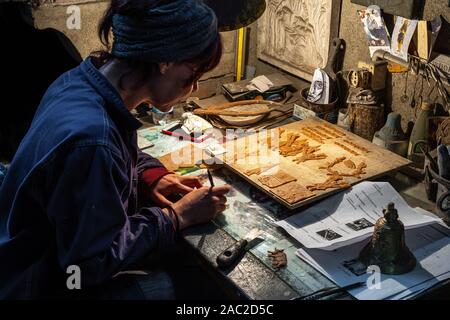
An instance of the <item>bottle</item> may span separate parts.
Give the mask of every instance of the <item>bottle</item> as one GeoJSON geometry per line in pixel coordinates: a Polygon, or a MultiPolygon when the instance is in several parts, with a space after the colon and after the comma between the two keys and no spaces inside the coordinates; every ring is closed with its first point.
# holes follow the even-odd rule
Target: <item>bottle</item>
{"type": "Polygon", "coordinates": [[[408,159],[414,162],[415,166],[419,168],[423,168],[424,160],[424,154],[422,153],[428,151],[428,126],[429,118],[433,116],[433,110],[431,104],[428,102],[423,102],[421,106],[421,110],[419,115],[414,125],[411,135],[408,150],[408,159]]]}

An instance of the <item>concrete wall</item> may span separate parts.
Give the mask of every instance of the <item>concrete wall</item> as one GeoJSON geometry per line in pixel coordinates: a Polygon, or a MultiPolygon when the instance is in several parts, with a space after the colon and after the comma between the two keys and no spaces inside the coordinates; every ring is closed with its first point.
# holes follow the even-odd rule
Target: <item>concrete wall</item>
{"type": "MultiPolygon", "coordinates": [[[[67,12],[67,6],[56,6],[52,4],[45,4],[34,11],[35,22],[38,28],[53,27],[63,32],[71,39],[84,58],[91,52],[102,48],[97,36],[97,24],[107,6],[107,2],[98,2],[80,4],[82,23],[81,30],[70,30],[66,28],[67,12]]],[[[342,0],[341,15],[339,30],[339,36],[346,41],[347,47],[344,63],[344,69],[356,68],[358,61],[370,61],[369,53],[362,27],[355,11],[364,7],[353,4],[348,0],[342,0]]],[[[223,34],[225,49],[225,53],[219,68],[204,77],[200,87],[199,97],[206,97],[220,91],[220,83],[233,81],[235,64],[235,31],[223,34]]],[[[387,107],[399,112],[403,115],[404,124],[408,121],[414,121],[414,110],[406,104],[401,103],[400,98],[405,93],[405,74],[394,74],[388,78],[388,87],[386,99],[387,107]]],[[[283,71],[257,59],[257,23],[248,27],[247,50],[247,64],[256,67],[256,75],[283,71]]],[[[450,22],[450,10],[446,0],[427,0],[424,9],[424,19],[431,20],[437,15],[441,15],[450,22]]],[[[407,95],[412,98],[416,79],[411,74],[408,79],[407,95]]],[[[299,89],[306,87],[309,83],[299,78],[288,75],[299,89]]],[[[425,83],[424,88],[424,96],[428,94],[429,89],[425,83]]],[[[421,81],[418,81],[415,92],[420,91],[421,81]]],[[[56,0],[70,3],[76,0],[56,0]]],[[[430,97],[434,99],[436,92],[430,97]]],[[[93,1],[91,0],[78,0],[79,1],[93,1]]]]}
{"type": "MultiPolygon", "coordinates": [[[[99,22],[108,5],[107,1],[79,0],[58,0],[60,4],[51,4],[47,3],[43,4],[33,11],[33,16],[35,20],[35,25],[38,29],[53,28],[63,32],[73,43],[79,51],[83,58],[87,57],[92,51],[104,49],[97,35],[98,22],[99,22]],[[66,12],[71,4],[76,4],[80,9],[81,24],[80,29],[69,29],[67,26],[67,21],[71,14],[66,12]]],[[[236,34],[232,32],[222,34],[224,45],[224,54],[219,67],[204,76],[201,81],[199,90],[196,95],[203,98],[213,95],[219,90],[220,86],[223,82],[230,82],[234,80],[235,57],[235,40],[236,34]]]]}
{"type": "MultiPolygon", "coordinates": [[[[357,67],[358,61],[370,61],[369,51],[362,26],[356,12],[365,7],[354,4],[349,0],[342,0],[340,25],[339,26],[339,37],[345,40],[346,44],[346,51],[343,69],[346,70],[357,67]]],[[[406,123],[415,119],[414,110],[408,105],[401,103],[400,98],[405,94],[405,86],[406,74],[395,74],[388,77],[388,87],[386,99],[386,106],[394,111],[402,113],[403,119],[403,124],[406,129],[406,123]]],[[[249,46],[249,64],[256,67],[257,74],[262,74],[280,71],[279,69],[272,66],[257,59],[257,42],[256,37],[257,27],[256,23],[249,28],[250,35],[249,46]]],[[[429,21],[441,14],[446,20],[450,22],[450,9],[446,0],[426,0],[423,19],[429,21]]],[[[407,95],[411,98],[413,95],[414,85],[416,81],[416,77],[410,74],[408,78],[407,95]]],[[[296,77],[287,75],[300,89],[310,85],[308,83],[296,77]]],[[[425,83],[424,88],[424,95],[428,95],[430,89],[425,83]]],[[[415,91],[420,91],[421,85],[421,80],[419,80],[415,91]]],[[[436,89],[430,98],[433,100],[437,97],[436,89]]],[[[439,98],[436,102],[440,102],[439,98]]],[[[388,16],[388,18],[394,19],[388,16]]]]}
{"type": "MultiPolygon", "coordinates": [[[[350,0],[343,0],[341,13],[340,36],[346,41],[347,45],[346,56],[344,62],[344,69],[349,69],[357,66],[358,61],[370,61],[368,48],[362,26],[357,17],[356,10],[363,9],[364,7],[351,3],[350,0]]],[[[407,121],[415,121],[415,110],[409,106],[410,103],[403,104],[400,99],[405,93],[406,74],[392,74],[388,79],[388,87],[386,101],[387,107],[402,114],[403,120],[403,125],[406,126],[407,121]]],[[[432,21],[436,16],[441,15],[448,21],[450,21],[450,9],[448,6],[448,1],[440,0],[427,0],[425,4],[423,20],[432,21]]],[[[414,96],[414,88],[417,78],[411,74],[408,75],[406,93],[410,98],[414,96]]],[[[430,89],[425,82],[423,94],[428,95],[430,89]]],[[[421,90],[421,76],[417,83],[416,92],[421,90]]],[[[437,96],[437,90],[430,97],[433,101],[437,96]]],[[[437,99],[438,103],[442,103],[441,99],[437,99]]],[[[392,18],[388,16],[387,19],[392,18]]]]}
{"type": "Polygon", "coordinates": [[[98,23],[107,7],[108,2],[99,2],[95,3],[87,3],[79,5],[80,9],[81,25],[80,24],[81,29],[69,29],[67,26],[67,21],[70,16],[67,12],[68,6],[47,4],[43,4],[33,11],[33,16],[35,20],[35,25],[37,29],[53,28],[62,32],[71,40],[78,50],[83,58],[87,57],[91,52],[102,49],[103,47],[98,38],[97,31],[98,23]]]}

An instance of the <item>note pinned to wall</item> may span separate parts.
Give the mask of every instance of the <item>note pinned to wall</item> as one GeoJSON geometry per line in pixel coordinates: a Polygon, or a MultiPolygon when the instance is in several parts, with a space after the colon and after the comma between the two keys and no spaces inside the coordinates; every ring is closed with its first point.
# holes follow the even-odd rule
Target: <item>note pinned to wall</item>
{"type": "Polygon", "coordinates": [[[390,51],[390,43],[389,34],[382,16],[381,10],[377,5],[373,5],[364,10],[358,10],[358,13],[363,26],[370,52],[371,58],[375,51],[379,50],[390,51]]]}
{"type": "Polygon", "coordinates": [[[402,17],[398,17],[395,26],[393,33],[392,40],[391,49],[391,53],[396,56],[407,62],[408,60],[408,52],[410,44],[418,24],[418,20],[410,20],[402,17]]]}

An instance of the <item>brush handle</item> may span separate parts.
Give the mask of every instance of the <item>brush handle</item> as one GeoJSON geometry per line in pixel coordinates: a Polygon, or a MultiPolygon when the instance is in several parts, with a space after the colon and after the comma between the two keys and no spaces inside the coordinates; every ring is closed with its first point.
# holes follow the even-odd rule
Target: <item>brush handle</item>
{"type": "Polygon", "coordinates": [[[206,115],[227,116],[257,116],[265,114],[270,112],[274,110],[275,109],[269,109],[258,111],[233,111],[210,109],[209,110],[197,109],[198,110],[194,110],[194,114],[197,115],[206,115]]]}

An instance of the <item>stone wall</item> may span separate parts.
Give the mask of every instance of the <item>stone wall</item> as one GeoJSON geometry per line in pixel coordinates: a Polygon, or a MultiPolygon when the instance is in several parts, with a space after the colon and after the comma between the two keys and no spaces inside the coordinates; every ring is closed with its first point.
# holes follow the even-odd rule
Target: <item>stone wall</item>
{"type": "MultiPolygon", "coordinates": [[[[346,44],[346,51],[343,68],[346,70],[357,67],[358,61],[370,61],[369,51],[362,26],[356,12],[365,7],[354,4],[349,0],[342,0],[340,25],[339,28],[339,37],[345,40],[346,44]]],[[[406,74],[396,74],[388,76],[386,103],[387,108],[402,114],[403,120],[403,124],[406,129],[406,122],[415,120],[415,112],[410,106],[401,102],[400,99],[405,93],[405,86],[406,74]]],[[[272,66],[257,59],[257,45],[256,37],[257,27],[256,23],[249,28],[249,44],[250,42],[249,64],[256,67],[257,74],[265,74],[280,71],[272,66]]],[[[427,0],[425,3],[423,19],[429,21],[441,14],[446,20],[450,22],[450,9],[446,0],[427,0]]],[[[406,92],[409,97],[413,97],[414,85],[416,82],[416,77],[410,74],[408,77],[408,83],[406,92]]],[[[310,84],[296,77],[289,76],[294,83],[300,88],[308,86],[310,84]]],[[[421,79],[417,80],[416,93],[421,90],[421,79]]],[[[430,89],[425,82],[424,87],[424,95],[428,95],[430,89]]],[[[437,96],[435,89],[430,98],[434,101],[437,96]]],[[[436,102],[440,102],[439,98],[436,102]]]]}
{"type": "MultiPolygon", "coordinates": [[[[32,12],[35,21],[35,25],[38,29],[53,28],[62,32],[71,40],[78,50],[83,58],[87,57],[91,52],[103,49],[103,46],[100,41],[97,34],[98,23],[106,9],[109,2],[100,0],[57,0],[56,3],[44,3],[32,12]],[[71,16],[70,5],[75,5],[79,7],[81,20],[80,29],[72,29],[67,27],[67,21],[71,16]]],[[[233,81],[234,77],[235,59],[235,40],[236,34],[232,32],[222,34],[224,45],[224,53],[220,66],[203,77],[196,95],[203,98],[213,95],[219,90],[220,84],[233,81]]]]}
{"type": "MultiPolygon", "coordinates": [[[[35,23],[37,27],[41,29],[49,27],[55,28],[65,33],[73,42],[84,58],[91,52],[102,48],[97,36],[97,24],[107,6],[107,2],[92,0],[55,0],[59,2],[64,2],[64,5],[44,4],[34,11],[35,23]],[[67,17],[67,5],[75,2],[79,3],[81,18],[81,30],[69,30],[66,25],[67,17]]],[[[350,0],[342,0],[339,34],[340,38],[344,39],[347,45],[344,63],[344,69],[349,69],[357,66],[358,61],[370,61],[369,53],[362,27],[355,11],[364,7],[350,3],[350,0]]],[[[205,75],[196,96],[203,97],[210,96],[218,92],[221,83],[233,81],[235,69],[235,54],[236,32],[223,33],[225,52],[220,66],[210,74],[205,75]]],[[[405,74],[396,74],[389,76],[386,100],[388,108],[403,114],[404,125],[408,121],[414,121],[414,110],[407,104],[402,103],[399,98],[405,94],[405,74]]],[[[282,71],[257,59],[257,27],[256,23],[247,28],[247,65],[256,67],[256,75],[282,71]]],[[[450,8],[445,0],[427,0],[424,9],[424,20],[431,20],[440,13],[447,21],[450,21],[450,8]]],[[[412,97],[416,80],[411,74],[408,79],[407,95],[412,97]]],[[[288,75],[299,89],[309,86],[308,82],[296,77],[288,75]]],[[[423,92],[426,97],[430,89],[425,83],[423,92]]],[[[414,91],[419,91],[421,86],[420,79],[414,91]]],[[[436,91],[431,95],[431,99],[436,98],[436,91]]]]}

